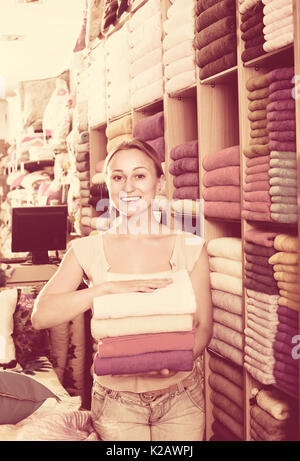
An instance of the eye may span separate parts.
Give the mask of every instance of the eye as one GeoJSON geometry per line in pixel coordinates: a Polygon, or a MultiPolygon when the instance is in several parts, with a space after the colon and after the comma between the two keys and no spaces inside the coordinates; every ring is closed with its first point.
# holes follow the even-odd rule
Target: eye
{"type": "Polygon", "coordinates": [[[124,179],[123,176],[119,175],[113,175],[112,178],[115,182],[120,182],[124,179]]]}
{"type": "Polygon", "coordinates": [[[146,176],[144,174],[140,173],[141,174],[137,174],[136,177],[138,179],[144,179],[146,176]]]}

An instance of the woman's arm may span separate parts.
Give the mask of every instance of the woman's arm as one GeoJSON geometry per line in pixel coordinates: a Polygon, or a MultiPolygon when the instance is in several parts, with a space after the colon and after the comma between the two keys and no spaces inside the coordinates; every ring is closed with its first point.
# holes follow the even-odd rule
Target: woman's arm
{"type": "Polygon", "coordinates": [[[194,358],[198,357],[209,343],[212,336],[212,326],[213,322],[212,317],[212,309],[211,290],[210,281],[209,260],[206,246],[204,246],[201,251],[199,258],[190,274],[190,276],[196,299],[197,308],[194,320],[194,328],[196,328],[194,351],[194,358]]]}
{"type": "Polygon", "coordinates": [[[76,291],[83,278],[83,270],[79,264],[72,248],[67,251],[57,271],[40,292],[35,302],[31,318],[32,323],[34,328],[39,329],[50,328],[70,320],[89,309],[91,306],[93,297],[100,295],[99,287],[88,288],[76,291]]]}

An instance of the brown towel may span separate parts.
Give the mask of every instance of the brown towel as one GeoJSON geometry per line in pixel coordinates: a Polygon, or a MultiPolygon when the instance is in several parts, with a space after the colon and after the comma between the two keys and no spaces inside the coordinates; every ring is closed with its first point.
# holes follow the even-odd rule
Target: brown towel
{"type": "Polygon", "coordinates": [[[261,256],[267,256],[269,257],[276,253],[276,252],[275,248],[271,247],[267,247],[246,241],[244,245],[244,251],[248,254],[256,255],[261,256]]]}
{"type": "Polygon", "coordinates": [[[264,49],[263,48],[263,43],[250,47],[245,48],[245,49],[242,53],[241,58],[243,62],[247,62],[258,57],[263,55],[266,53],[264,49]]]}
{"type": "Polygon", "coordinates": [[[247,261],[245,264],[245,270],[248,271],[246,270],[262,275],[267,275],[271,276],[275,273],[274,272],[272,267],[268,268],[269,267],[260,266],[259,264],[251,263],[247,261]]]}
{"type": "Polygon", "coordinates": [[[235,33],[236,29],[236,21],[234,16],[227,16],[214,23],[200,31],[195,34],[194,42],[194,46],[196,49],[200,49],[204,47],[210,43],[228,34],[235,33]]]}
{"type": "Polygon", "coordinates": [[[254,129],[266,128],[268,121],[266,117],[265,119],[253,121],[251,121],[250,125],[251,129],[256,130],[254,129]]]}
{"type": "MultiPolygon", "coordinates": [[[[237,65],[237,55],[236,50],[232,52],[227,54],[226,54],[218,59],[209,63],[205,66],[202,68],[200,68],[200,79],[203,80],[213,75],[215,75],[223,71],[231,68],[237,65]]],[[[196,62],[198,65],[197,60],[197,52],[196,55],[196,62]]]]}
{"type": "Polygon", "coordinates": [[[269,83],[268,76],[267,74],[263,74],[261,75],[252,77],[247,80],[246,85],[247,90],[251,92],[259,89],[263,89],[268,88],[269,83]]]}
{"type": "Polygon", "coordinates": [[[203,11],[196,19],[196,28],[197,32],[201,31],[206,27],[219,20],[227,16],[235,16],[235,11],[236,5],[234,0],[222,0],[203,11]]]}
{"type": "Polygon", "coordinates": [[[197,51],[197,63],[199,67],[203,67],[207,64],[220,58],[224,55],[236,50],[236,34],[231,33],[226,35],[210,43],[197,51]]]}
{"type": "Polygon", "coordinates": [[[244,32],[260,23],[262,23],[263,19],[263,10],[261,9],[257,14],[253,15],[246,20],[242,21],[240,25],[240,28],[241,32],[244,32]]]}
{"type": "Polygon", "coordinates": [[[264,99],[268,97],[269,93],[269,91],[268,87],[263,87],[265,88],[254,89],[256,90],[251,90],[248,94],[248,99],[253,101],[254,100],[260,99],[264,99]]]}
{"type": "Polygon", "coordinates": [[[264,33],[263,32],[264,25],[262,21],[259,21],[259,23],[252,27],[247,29],[245,32],[242,32],[241,37],[243,41],[245,41],[253,38],[264,33]]]}
{"type": "Polygon", "coordinates": [[[256,99],[249,102],[248,107],[249,110],[252,111],[264,109],[266,109],[267,106],[269,102],[269,99],[267,98],[263,98],[265,99],[256,99]]]}

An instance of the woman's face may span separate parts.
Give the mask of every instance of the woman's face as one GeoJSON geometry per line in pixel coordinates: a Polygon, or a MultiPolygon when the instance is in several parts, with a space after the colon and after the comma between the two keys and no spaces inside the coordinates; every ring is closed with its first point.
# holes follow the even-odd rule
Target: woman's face
{"type": "Polygon", "coordinates": [[[143,152],[138,149],[126,149],[118,152],[113,156],[108,165],[107,174],[107,185],[109,192],[110,198],[120,213],[129,216],[137,215],[149,208],[158,190],[161,179],[157,177],[155,165],[152,159],[143,152]]]}

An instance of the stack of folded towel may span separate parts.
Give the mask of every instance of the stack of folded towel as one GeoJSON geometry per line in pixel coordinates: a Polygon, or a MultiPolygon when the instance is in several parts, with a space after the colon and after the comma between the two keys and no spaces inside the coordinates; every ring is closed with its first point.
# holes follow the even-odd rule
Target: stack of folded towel
{"type": "Polygon", "coordinates": [[[209,396],[213,406],[212,412],[214,419],[212,429],[214,434],[210,441],[240,441],[244,439],[243,420],[243,374],[242,369],[210,353],[209,360],[209,365],[210,371],[208,380],[210,388],[209,396]]]}
{"type": "Polygon", "coordinates": [[[244,150],[244,154],[247,158],[244,191],[244,200],[242,214],[243,219],[259,221],[271,221],[271,217],[270,210],[271,202],[269,194],[270,187],[269,178],[270,155],[269,148],[269,135],[267,127],[267,110],[269,91],[269,81],[266,73],[257,77],[251,77],[246,84],[249,102],[248,107],[248,115],[251,125],[249,147],[244,150]]]}
{"type": "Polygon", "coordinates": [[[117,147],[124,141],[130,141],[132,138],[132,115],[127,115],[108,124],[106,130],[106,136],[108,141],[107,144],[107,151],[108,153],[112,151],[117,147]]]}
{"type": "Polygon", "coordinates": [[[261,0],[239,0],[239,8],[241,15],[241,23],[240,27],[241,31],[241,37],[244,42],[245,49],[244,50],[241,57],[243,62],[246,62],[264,54],[265,52],[263,46],[265,40],[263,32],[264,23],[263,22],[263,11],[264,5],[261,0]]]}
{"type": "Polygon", "coordinates": [[[298,440],[298,417],[295,410],[297,406],[296,401],[288,397],[287,395],[276,389],[253,389],[253,394],[255,394],[255,404],[250,407],[250,434],[253,441],[294,441],[298,440]]]}
{"type": "MultiPolygon", "coordinates": [[[[87,130],[77,134],[76,142],[74,146],[76,165],[77,174],[80,182],[80,203],[81,207],[87,205],[90,195],[90,173],[89,134],[87,130]]],[[[81,213],[80,223],[81,229],[81,235],[89,235],[90,231],[89,223],[81,213]]]]}
{"type": "Polygon", "coordinates": [[[274,344],[276,336],[278,323],[278,318],[277,311],[279,306],[278,302],[279,298],[278,290],[272,266],[269,262],[269,258],[277,251],[274,248],[274,240],[277,234],[274,232],[267,232],[257,229],[253,229],[245,232],[245,253],[246,257],[245,266],[245,277],[244,284],[246,287],[247,298],[246,302],[247,320],[245,331],[244,366],[251,375],[260,382],[264,384],[275,384],[274,369],[275,360],[274,355],[274,344]]]}
{"type": "Polygon", "coordinates": [[[197,200],[199,197],[199,173],[198,150],[198,141],[194,140],[178,145],[171,149],[170,154],[170,159],[169,172],[173,177],[174,190],[173,195],[173,199],[185,200],[183,199],[197,200]]]}
{"type": "Polygon", "coordinates": [[[162,98],[163,94],[163,77],[162,54],[162,32],[161,9],[160,0],[150,0],[134,13],[129,22],[129,40],[130,50],[129,55],[130,65],[130,74],[132,78],[131,85],[131,104],[133,108],[137,108],[162,98]]]}
{"type": "Polygon", "coordinates": [[[203,177],[203,183],[204,213],[206,217],[233,219],[241,219],[241,211],[240,170],[240,148],[238,145],[223,149],[215,153],[204,158],[202,164],[203,167],[206,171],[203,177]]]}
{"type": "Polygon", "coordinates": [[[164,54],[163,59],[165,65],[164,69],[166,80],[165,88],[169,94],[193,85],[196,81],[196,75],[195,52],[192,46],[192,41],[194,37],[194,0],[175,0],[169,8],[167,12],[167,19],[164,23],[163,27],[166,34],[163,43],[164,54]]]}
{"type": "Polygon", "coordinates": [[[299,290],[298,259],[298,237],[287,234],[278,234],[274,241],[274,248],[278,251],[269,259],[274,268],[274,277],[277,281],[280,297],[278,301],[280,308],[280,317],[283,322],[279,325],[276,337],[275,350],[277,351],[275,372],[274,372],[277,384],[282,388],[286,389],[297,395],[298,391],[298,363],[292,355],[292,351],[295,346],[293,339],[298,333],[298,314],[300,309],[299,290]]]}
{"type": "MultiPolygon", "coordinates": [[[[93,316],[91,322],[91,328],[94,339],[100,343],[94,361],[94,371],[96,375],[117,374],[130,374],[157,371],[166,368],[175,371],[191,371],[193,367],[193,351],[194,341],[193,318],[196,308],[196,302],[190,279],[186,270],[182,270],[172,273],[160,273],[159,277],[169,277],[173,279],[173,283],[152,293],[131,293],[113,294],[95,298],[93,304],[93,316]]],[[[137,278],[137,274],[117,274],[109,273],[109,280],[132,280],[137,278]]],[[[139,279],[149,279],[149,274],[139,275],[139,279]]],[[[159,274],[153,274],[156,278],[159,274]]]]}
{"type": "Polygon", "coordinates": [[[241,239],[232,237],[225,237],[221,238],[213,239],[208,242],[207,249],[209,257],[210,277],[212,291],[213,311],[213,338],[210,343],[209,347],[239,365],[243,365],[243,342],[242,333],[243,329],[242,310],[242,252],[241,239]]]}
{"type": "Polygon", "coordinates": [[[263,30],[265,42],[263,47],[266,52],[270,52],[293,43],[294,38],[293,21],[293,0],[262,0],[264,5],[265,5],[263,10],[264,16],[263,21],[265,26],[263,30]]]}
{"type": "Polygon", "coordinates": [[[289,223],[297,222],[298,217],[297,212],[297,173],[296,150],[296,127],[295,100],[293,96],[294,86],[294,67],[285,67],[276,69],[268,73],[269,87],[269,103],[267,107],[267,115],[268,123],[267,127],[269,134],[269,148],[271,152],[270,171],[269,169],[270,181],[270,191],[272,203],[271,208],[271,216],[274,221],[289,223]]]}
{"type": "Polygon", "coordinates": [[[107,99],[107,113],[109,119],[123,114],[129,112],[131,108],[130,103],[130,85],[129,62],[128,25],[126,22],[121,28],[109,36],[105,42],[106,66],[106,77],[107,99]]]}
{"type": "Polygon", "coordinates": [[[92,54],[93,61],[90,67],[90,76],[88,92],[88,121],[90,127],[106,122],[107,115],[106,104],[106,88],[105,65],[105,54],[104,43],[102,40],[92,54]]]}
{"type": "Polygon", "coordinates": [[[153,115],[142,118],[134,124],[133,129],[133,138],[143,141],[152,146],[159,156],[162,163],[165,161],[165,152],[164,129],[164,112],[162,111],[153,115]]]}
{"type": "Polygon", "coordinates": [[[194,44],[196,51],[196,63],[200,68],[200,79],[202,80],[230,68],[235,66],[237,62],[236,47],[237,47],[236,34],[236,4],[234,0],[197,0],[196,9],[196,18],[195,22],[196,28],[196,34],[194,44]]]}

